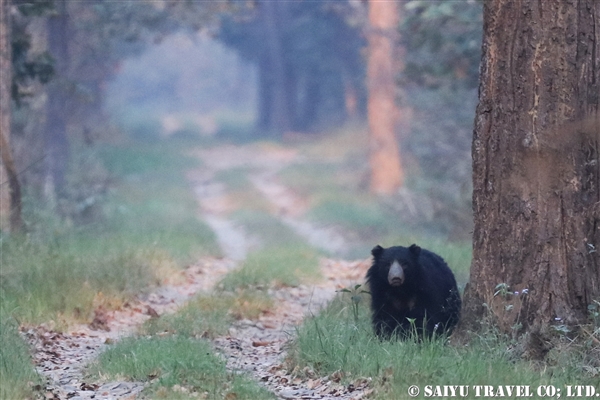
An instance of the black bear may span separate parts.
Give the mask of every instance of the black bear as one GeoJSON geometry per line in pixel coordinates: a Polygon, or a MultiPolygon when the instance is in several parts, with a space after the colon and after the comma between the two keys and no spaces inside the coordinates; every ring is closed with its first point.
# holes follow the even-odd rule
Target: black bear
{"type": "Polygon", "coordinates": [[[372,297],[372,320],[375,332],[381,338],[389,338],[395,335],[404,340],[415,333],[421,338],[424,334],[429,338],[434,334],[450,333],[459,320],[461,301],[454,275],[446,263],[439,255],[413,244],[409,247],[396,246],[385,249],[378,245],[372,249],[373,263],[366,276],[372,297]]]}

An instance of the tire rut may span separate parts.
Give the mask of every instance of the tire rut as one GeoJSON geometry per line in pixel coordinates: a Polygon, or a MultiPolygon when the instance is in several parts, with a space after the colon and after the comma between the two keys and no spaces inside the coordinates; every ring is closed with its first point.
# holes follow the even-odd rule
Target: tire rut
{"type": "MultiPolygon", "coordinates": [[[[321,270],[324,280],[316,284],[268,289],[278,307],[263,314],[256,320],[242,320],[234,322],[229,330],[229,334],[213,340],[215,348],[226,357],[228,369],[234,372],[247,372],[281,399],[361,399],[371,393],[368,380],[364,379],[345,386],[341,384],[340,376],[318,377],[311,371],[286,371],[285,359],[290,342],[295,337],[297,328],[307,315],[316,314],[334,298],[338,289],[349,287],[363,281],[370,260],[350,261],[321,259],[321,270]]],[[[271,206],[271,213],[314,247],[320,248],[333,255],[340,256],[348,251],[349,243],[335,230],[317,226],[303,217],[305,209],[303,202],[296,194],[277,181],[276,175],[281,169],[297,160],[297,154],[291,150],[270,148],[261,150],[230,146],[225,146],[197,152],[204,164],[204,170],[195,172],[196,192],[206,220],[215,230],[223,249],[233,242],[244,243],[246,250],[250,248],[248,239],[233,240],[237,233],[230,235],[232,222],[215,224],[210,222],[210,218],[224,218],[226,206],[215,207],[213,201],[226,201],[224,188],[210,179],[216,172],[234,168],[249,168],[248,178],[252,184],[271,206]]],[[[243,232],[242,228],[236,226],[237,232],[243,232]]]]}
{"type": "Polygon", "coordinates": [[[204,259],[188,267],[181,272],[181,283],[162,286],[150,294],[140,296],[135,300],[127,303],[119,310],[106,310],[99,307],[95,312],[94,320],[89,325],[78,325],[65,332],[58,332],[45,325],[21,328],[21,333],[32,349],[36,371],[47,380],[43,390],[44,399],[60,399],[83,400],[100,398],[107,400],[133,398],[143,390],[146,385],[142,382],[114,381],[102,383],[93,382],[86,378],[84,374],[86,365],[97,357],[109,344],[131,335],[148,319],[176,311],[197,293],[209,291],[235,264],[229,259],[204,259]]]}

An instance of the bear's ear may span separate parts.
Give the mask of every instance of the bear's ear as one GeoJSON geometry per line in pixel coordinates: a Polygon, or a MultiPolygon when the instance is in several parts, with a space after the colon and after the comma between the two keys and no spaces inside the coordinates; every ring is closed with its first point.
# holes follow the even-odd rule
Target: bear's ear
{"type": "Polygon", "coordinates": [[[373,256],[376,261],[380,256],[381,256],[384,251],[384,247],[383,249],[380,245],[376,245],[372,250],[371,253],[373,256]]]}
{"type": "Polygon", "coordinates": [[[420,255],[421,249],[418,245],[414,244],[413,244],[409,247],[409,251],[416,259],[420,255]]]}

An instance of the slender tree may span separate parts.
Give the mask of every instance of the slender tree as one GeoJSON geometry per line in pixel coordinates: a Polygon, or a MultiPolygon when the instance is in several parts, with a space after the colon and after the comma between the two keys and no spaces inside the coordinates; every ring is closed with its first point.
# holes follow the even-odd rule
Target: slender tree
{"type": "MultiPolygon", "coordinates": [[[[6,143],[2,147],[2,151],[8,144],[8,136],[10,129],[10,110],[11,62],[10,42],[9,33],[9,4],[8,0],[0,0],[0,134],[6,143]]],[[[0,222],[3,222],[8,216],[10,208],[10,196],[9,198],[10,189],[8,185],[8,180],[4,159],[0,165],[0,222]]]]}
{"type": "Polygon", "coordinates": [[[9,214],[9,225],[11,233],[21,231],[23,225],[21,213],[21,191],[16,169],[9,143],[11,127],[11,105],[12,67],[10,30],[10,0],[0,0],[0,158],[2,162],[0,169],[0,216],[9,214]]]}
{"type": "Polygon", "coordinates": [[[367,69],[368,103],[367,108],[370,137],[370,161],[371,175],[370,188],[372,192],[380,194],[392,194],[403,184],[403,174],[395,131],[398,113],[398,109],[396,105],[394,48],[397,41],[397,32],[399,17],[399,10],[396,1],[389,1],[369,0],[369,18],[368,41],[369,55],[367,69]]]}
{"type": "Polygon", "coordinates": [[[477,329],[484,313],[490,312],[494,322],[506,331],[522,336],[529,356],[543,356],[546,350],[544,342],[553,325],[572,327],[586,321],[588,306],[600,298],[600,68],[600,2],[593,0],[566,1],[556,0],[534,1],[491,0],[484,3],[484,32],[479,101],[476,114],[472,151],[473,156],[474,208],[473,260],[469,285],[466,289],[463,316],[463,329],[477,329]]]}

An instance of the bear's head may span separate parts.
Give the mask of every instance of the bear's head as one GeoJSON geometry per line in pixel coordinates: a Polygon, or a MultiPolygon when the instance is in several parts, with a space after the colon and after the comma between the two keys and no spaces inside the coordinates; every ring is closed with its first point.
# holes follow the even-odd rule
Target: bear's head
{"type": "Polygon", "coordinates": [[[372,249],[373,261],[373,268],[369,272],[376,275],[376,279],[387,282],[390,286],[398,288],[403,286],[408,281],[413,281],[420,271],[419,256],[422,248],[414,244],[409,247],[395,246],[386,249],[378,245],[372,249]]]}

